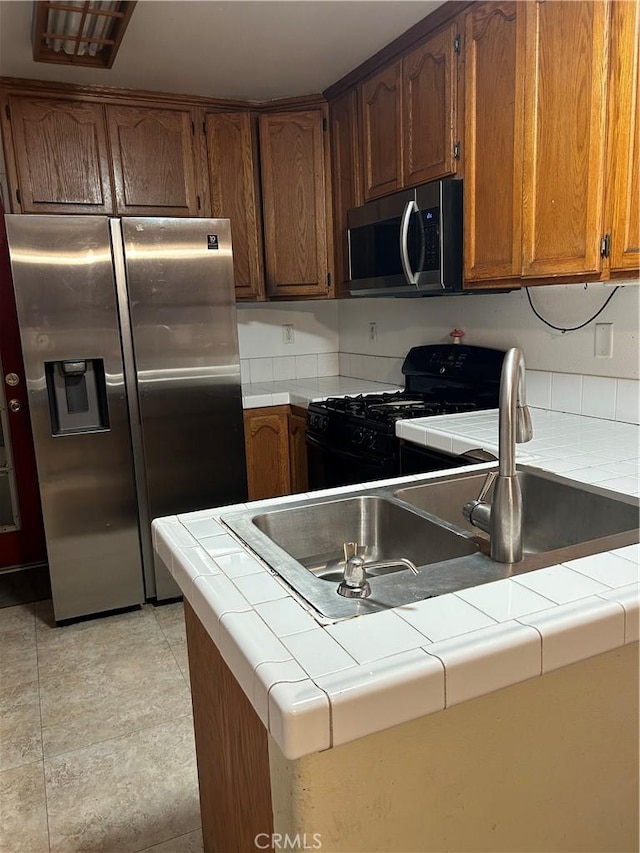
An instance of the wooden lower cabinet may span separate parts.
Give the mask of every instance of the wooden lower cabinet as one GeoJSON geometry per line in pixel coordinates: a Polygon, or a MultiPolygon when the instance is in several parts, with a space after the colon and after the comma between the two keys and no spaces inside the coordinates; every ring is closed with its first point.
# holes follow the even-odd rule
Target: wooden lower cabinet
{"type": "Polygon", "coordinates": [[[306,444],[306,411],[286,405],[244,410],[245,444],[249,501],[258,500],[306,491],[308,484],[306,444]]]}

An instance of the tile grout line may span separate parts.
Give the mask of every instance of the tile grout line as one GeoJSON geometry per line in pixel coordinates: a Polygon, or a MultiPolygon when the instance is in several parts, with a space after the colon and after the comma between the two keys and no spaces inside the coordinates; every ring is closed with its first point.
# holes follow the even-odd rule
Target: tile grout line
{"type": "Polygon", "coordinates": [[[38,689],[38,699],[40,722],[40,732],[42,759],[43,785],[44,789],[44,801],[47,827],[48,849],[50,853],[51,849],[51,828],[49,814],[47,782],[45,767],[44,744],[42,709],[42,702],[40,680],[40,660],[36,612],[37,608],[37,601],[34,605],[34,631],[36,654],[37,677],[38,689]]]}

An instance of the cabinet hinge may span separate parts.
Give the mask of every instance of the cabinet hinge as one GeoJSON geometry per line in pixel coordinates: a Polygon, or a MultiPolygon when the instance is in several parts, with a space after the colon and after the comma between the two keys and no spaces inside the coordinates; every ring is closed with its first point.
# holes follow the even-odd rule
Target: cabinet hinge
{"type": "Polygon", "coordinates": [[[9,105],[7,105],[9,104],[5,105],[5,112],[7,120],[11,120],[11,111],[9,105]]]}
{"type": "Polygon", "coordinates": [[[19,189],[16,189],[16,197],[18,204],[22,205],[21,198],[21,194],[19,189]]]}
{"type": "Polygon", "coordinates": [[[195,136],[195,124],[192,120],[191,123],[192,135],[195,136]]]}
{"type": "Polygon", "coordinates": [[[610,257],[611,241],[611,235],[607,232],[602,238],[600,242],[600,253],[601,257],[606,258],[610,257]]]}
{"type": "Polygon", "coordinates": [[[196,197],[197,203],[197,207],[199,211],[201,208],[201,199],[200,195],[197,195],[196,197]]]}
{"type": "Polygon", "coordinates": [[[206,136],[206,120],[203,120],[202,123],[202,131],[205,136],[206,136]]]}
{"type": "Polygon", "coordinates": [[[461,37],[460,35],[456,35],[454,39],[454,51],[457,55],[461,53],[461,37]]]}
{"type": "Polygon", "coordinates": [[[459,141],[454,144],[453,152],[453,156],[455,160],[459,160],[461,155],[461,144],[459,141]]]}
{"type": "Polygon", "coordinates": [[[322,122],[322,128],[323,132],[326,132],[327,130],[327,121],[326,117],[323,117],[322,122]]]}
{"type": "Polygon", "coordinates": [[[331,273],[328,273],[327,276],[327,289],[330,289],[331,285],[331,273]]]}

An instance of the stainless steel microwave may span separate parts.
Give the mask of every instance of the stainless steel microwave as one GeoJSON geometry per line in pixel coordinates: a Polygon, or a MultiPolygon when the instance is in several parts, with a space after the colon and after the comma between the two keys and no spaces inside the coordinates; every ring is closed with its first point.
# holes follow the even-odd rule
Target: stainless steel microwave
{"type": "Polygon", "coordinates": [[[379,199],[348,211],[348,230],[350,293],[355,296],[421,296],[453,293],[462,291],[463,266],[462,262],[463,240],[462,181],[449,178],[432,182],[379,199]]]}

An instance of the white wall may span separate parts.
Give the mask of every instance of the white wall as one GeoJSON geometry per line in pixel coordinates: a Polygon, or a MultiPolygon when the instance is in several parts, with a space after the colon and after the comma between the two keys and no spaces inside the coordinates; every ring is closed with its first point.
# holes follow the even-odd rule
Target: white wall
{"type": "MultiPolygon", "coordinates": [[[[639,374],[638,339],[640,287],[631,285],[619,289],[596,322],[613,324],[613,357],[600,359],[594,355],[594,322],[579,331],[562,334],[547,327],[532,314],[524,290],[503,294],[471,295],[414,299],[352,299],[339,302],[339,329],[340,351],[348,356],[342,359],[341,368],[349,364],[349,355],[356,355],[384,357],[389,369],[389,378],[393,378],[395,367],[412,345],[450,341],[449,333],[455,326],[465,330],[464,343],[502,348],[517,345],[523,349],[529,370],[637,379],[639,374]],[[378,324],[376,341],[369,340],[370,322],[378,324]]],[[[529,288],[534,304],[546,319],[558,326],[575,326],[587,320],[613,291],[610,285],[589,284],[587,289],[582,285],[562,285],[529,288]]]]}

